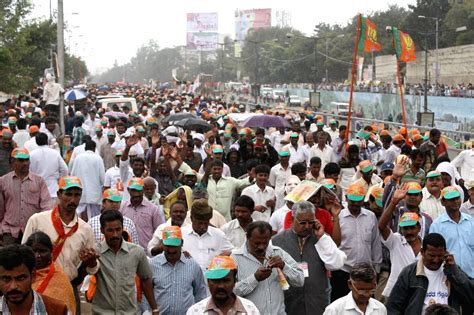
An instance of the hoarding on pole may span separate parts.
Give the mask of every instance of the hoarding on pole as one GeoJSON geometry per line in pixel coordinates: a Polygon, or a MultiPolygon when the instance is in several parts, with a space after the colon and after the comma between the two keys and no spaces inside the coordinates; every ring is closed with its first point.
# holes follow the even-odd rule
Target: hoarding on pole
{"type": "Polygon", "coordinates": [[[213,12],[211,13],[187,13],[187,32],[218,32],[218,12],[213,12]]]}
{"type": "Polygon", "coordinates": [[[218,42],[219,38],[218,33],[195,33],[187,32],[187,49],[192,50],[196,50],[209,51],[216,50],[218,46],[218,42]]]}

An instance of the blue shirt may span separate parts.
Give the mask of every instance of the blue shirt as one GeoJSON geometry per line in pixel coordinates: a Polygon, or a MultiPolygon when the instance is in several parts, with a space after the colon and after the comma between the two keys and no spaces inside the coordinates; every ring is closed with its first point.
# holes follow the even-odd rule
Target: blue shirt
{"type": "Polygon", "coordinates": [[[163,253],[156,256],[150,260],[150,264],[153,274],[154,297],[159,308],[160,314],[177,315],[184,315],[191,306],[196,303],[207,297],[207,288],[201,268],[193,258],[185,258],[182,253],[180,259],[174,266],[169,263],[163,253]]]}
{"type": "Polygon", "coordinates": [[[474,220],[469,214],[461,213],[461,217],[459,223],[457,223],[450,218],[447,213],[444,213],[434,221],[430,228],[430,233],[439,233],[445,238],[447,246],[447,250],[453,254],[457,265],[472,278],[474,278],[474,220]]]}

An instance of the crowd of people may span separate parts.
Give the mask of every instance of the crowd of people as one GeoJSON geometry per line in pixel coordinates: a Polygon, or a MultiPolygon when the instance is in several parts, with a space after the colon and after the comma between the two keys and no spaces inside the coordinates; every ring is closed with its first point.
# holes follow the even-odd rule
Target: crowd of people
{"type": "Polygon", "coordinates": [[[92,314],[373,314],[474,314],[474,149],[462,151],[451,160],[439,130],[433,128],[426,134],[404,128],[388,130],[369,124],[352,136],[343,121],[330,120],[310,111],[296,112],[256,109],[255,113],[266,117],[281,116],[280,126],[249,128],[232,115],[246,112],[245,106],[213,98],[166,89],[160,91],[137,87],[123,87],[102,91],[90,86],[86,100],[67,104],[64,117],[60,117],[58,107],[61,88],[41,98],[40,91],[8,100],[0,108],[0,236],[0,314],[80,314],[85,308],[84,299],[91,304],[92,314]],[[121,93],[137,100],[137,111],[119,102],[108,109],[101,108],[95,98],[108,92],[121,93]],[[66,134],[61,134],[60,121],[65,123],[66,134]],[[179,124],[189,118],[190,124],[179,124]]]}

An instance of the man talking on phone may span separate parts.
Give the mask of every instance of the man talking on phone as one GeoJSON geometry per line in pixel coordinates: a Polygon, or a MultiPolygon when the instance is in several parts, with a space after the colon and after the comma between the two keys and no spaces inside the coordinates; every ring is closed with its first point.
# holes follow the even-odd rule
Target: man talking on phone
{"type": "Polygon", "coordinates": [[[400,274],[392,290],[386,305],[388,314],[395,315],[401,314],[410,315],[424,314],[426,309],[433,304],[446,304],[456,309],[461,314],[470,314],[467,312],[461,312],[461,303],[465,304],[474,302],[474,282],[469,278],[465,272],[461,270],[454,260],[454,256],[446,250],[446,242],[442,235],[435,233],[430,233],[423,240],[421,254],[421,258],[416,262],[405,267],[400,274]]]}
{"type": "Polygon", "coordinates": [[[304,285],[304,274],[294,259],[286,252],[279,247],[269,244],[272,234],[272,229],[269,223],[262,221],[256,221],[249,224],[247,228],[247,241],[238,249],[234,249],[231,254],[238,266],[237,277],[237,282],[234,289],[235,294],[251,301],[256,305],[261,314],[281,315],[286,314],[284,300],[284,290],[288,290],[288,284],[292,287],[300,287],[304,285]]]}
{"type": "Polygon", "coordinates": [[[303,201],[292,205],[293,218],[291,228],[281,232],[272,238],[272,244],[280,247],[288,253],[297,263],[299,267],[303,270],[304,280],[304,287],[291,287],[285,293],[285,307],[288,315],[297,314],[322,314],[328,304],[329,295],[327,271],[339,270],[344,264],[346,257],[345,253],[337,248],[336,244],[328,234],[326,234],[323,225],[315,217],[315,208],[313,204],[307,201],[303,201]]]}

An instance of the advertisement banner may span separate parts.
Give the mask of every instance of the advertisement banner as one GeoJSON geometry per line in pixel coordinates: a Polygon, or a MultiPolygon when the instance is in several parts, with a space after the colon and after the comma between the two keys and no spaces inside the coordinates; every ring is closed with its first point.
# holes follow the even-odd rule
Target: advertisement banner
{"type": "Polygon", "coordinates": [[[187,13],[187,32],[218,32],[218,12],[213,12],[211,13],[187,13]]]}
{"type": "Polygon", "coordinates": [[[249,10],[235,11],[235,27],[236,39],[240,41],[244,40],[247,33],[250,29],[254,29],[267,28],[271,27],[271,9],[253,9],[249,10]]]}
{"type": "Polygon", "coordinates": [[[191,50],[208,51],[216,50],[218,45],[218,33],[191,33],[187,32],[187,49],[191,50]]]}

